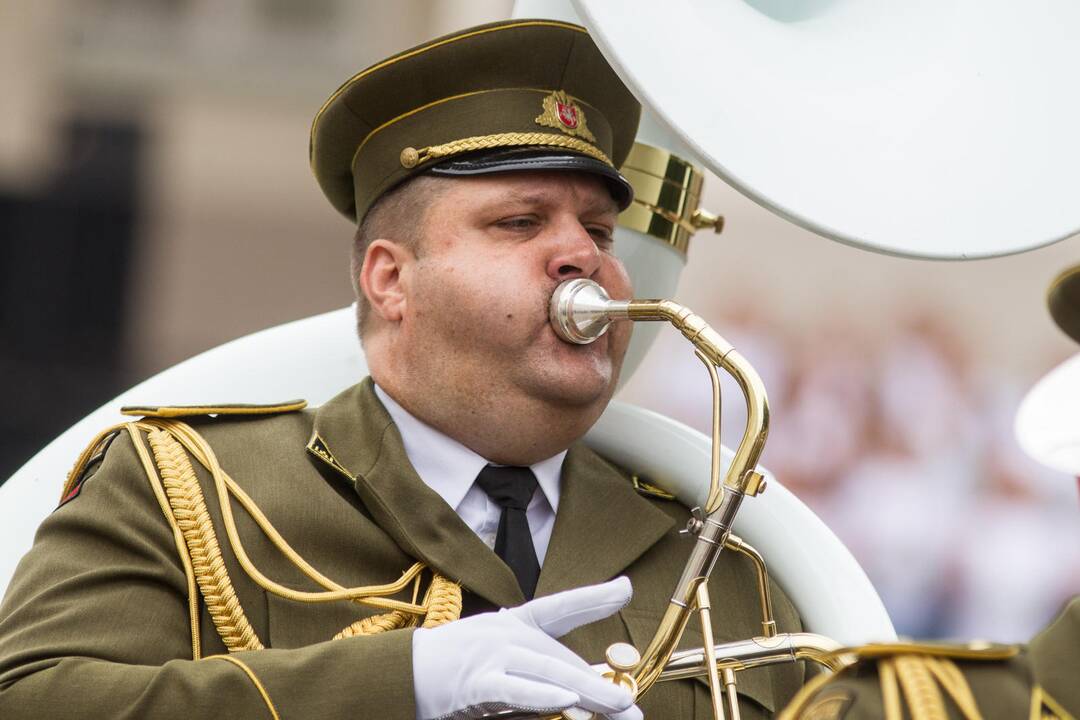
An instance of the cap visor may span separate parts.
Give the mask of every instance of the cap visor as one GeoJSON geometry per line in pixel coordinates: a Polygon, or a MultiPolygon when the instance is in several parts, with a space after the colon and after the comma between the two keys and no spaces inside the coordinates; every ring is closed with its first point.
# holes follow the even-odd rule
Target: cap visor
{"type": "Polygon", "coordinates": [[[448,177],[471,176],[505,172],[551,171],[556,170],[584,172],[600,176],[606,182],[620,212],[629,206],[633,197],[633,189],[629,182],[613,167],[591,157],[571,152],[515,148],[496,150],[459,156],[435,165],[426,171],[433,175],[448,177]]]}

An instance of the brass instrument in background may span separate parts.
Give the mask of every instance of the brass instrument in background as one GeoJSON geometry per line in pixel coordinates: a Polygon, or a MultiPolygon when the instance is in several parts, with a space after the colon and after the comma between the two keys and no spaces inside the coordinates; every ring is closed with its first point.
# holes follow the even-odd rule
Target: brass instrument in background
{"type": "MultiPolygon", "coordinates": [[[[640,698],[657,682],[706,675],[710,687],[714,718],[739,719],[736,671],[778,663],[808,660],[834,671],[851,662],[834,640],[812,633],[777,633],[773,619],[767,568],[760,554],[732,533],[733,522],[745,497],[763,493],[766,481],[756,467],[768,433],[769,411],[766,391],[754,368],[698,315],[671,300],[612,300],[598,284],[585,278],[563,282],[553,293],[549,310],[551,323],[561,340],[584,345],[602,336],[614,320],[668,321],[692,343],[712,382],[712,458],[709,490],[704,507],[693,509],[686,531],[697,538],[659,626],[643,653],[627,643],[612,644],[606,654],[606,662],[593,667],[640,698]],[[756,565],[762,614],[762,636],[717,645],[713,641],[710,618],[711,608],[707,580],[722,550],[726,548],[748,555],[756,565]],[[729,467],[721,481],[720,436],[721,395],[717,367],[722,369],[736,380],[746,401],[746,426],[729,467]],[[703,641],[702,649],[675,652],[692,613],[701,614],[703,641]]],[[[562,713],[569,720],[587,720],[593,714],[575,708],[562,713]]],[[[528,717],[518,712],[497,713],[500,718],[528,717]]]]}

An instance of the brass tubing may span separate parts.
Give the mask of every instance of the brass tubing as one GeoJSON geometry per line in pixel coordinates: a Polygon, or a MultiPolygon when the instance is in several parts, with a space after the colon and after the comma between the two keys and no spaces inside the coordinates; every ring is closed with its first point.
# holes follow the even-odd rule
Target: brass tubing
{"type": "Polygon", "coordinates": [[[689,619],[693,607],[698,586],[707,580],[721,551],[743,497],[740,492],[728,492],[723,494],[721,506],[717,511],[706,517],[663,618],[651,642],[642,654],[642,660],[633,673],[639,687],[639,695],[645,693],[657,679],[674,651],[689,619]]]}
{"type": "MultiPolygon", "coordinates": [[[[701,620],[703,641],[704,643],[703,650],[706,658],[705,667],[713,709],[714,720],[726,720],[723,703],[724,692],[719,679],[710,615],[711,604],[706,583],[702,583],[697,586],[696,601],[701,620]]],[[[730,720],[738,720],[737,714],[730,720]]]]}
{"type": "Polygon", "coordinates": [[[741,720],[741,715],[738,703],[737,691],[735,673],[731,668],[726,667],[722,669],[726,703],[730,720],[741,720]]]}
{"type": "Polygon", "coordinates": [[[776,624],[774,618],[768,572],[764,558],[755,548],[733,533],[729,533],[725,546],[729,549],[738,552],[751,559],[755,566],[758,580],[759,600],[762,611],[762,620],[763,636],[768,637],[776,636],[776,624]]]}
{"type": "MultiPolygon", "coordinates": [[[[586,344],[602,335],[611,321],[626,319],[637,321],[668,321],[692,343],[708,367],[714,386],[713,470],[702,521],[694,529],[697,539],[659,626],[632,673],[640,697],[664,674],[689,620],[699,589],[706,583],[727,540],[743,498],[749,492],[756,494],[763,487],[756,467],[767,436],[769,418],[768,401],[764,386],[756,372],[728,342],[692,311],[670,300],[611,300],[601,286],[579,277],[561,284],[554,292],[549,307],[549,315],[556,334],[567,342],[586,344]],[[719,480],[719,429],[714,421],[718,419],[719,385],[714,366],[720,366],[733,377],[743,393],[746,405],[746,426],[721,486],[719,480]]],[[[772,604],[767,595],[762,608],[772,604]]],[[[793,652],[786,655],[794,660],[793,652]]]]}
{"type": "MultiPolygon", "coordinates": [[[[751,365],[721,336],[699,316],[682,306],[669,300],[630,300],[625,307],[626,317],[636,321],[666,320],[679,330],[705,357],[728,372],[738,383],[746,401],[746,427],[724,481],[726,488],[746,491],[749,473],[755,469],[767,437],[769,417],[767,394],[760,378],[751,365]]],[[[704,509],[707,514],[713,512],[719,504],[718,494],[711,493],[704,509]]]]}
{"type": "Polygon", "coordinates": [[[721,446],[721,387],[715,365],[699,349],[695,349],[695,354],[705,366],[710,379],[712,390],[712,410],[711,425],[712,429],[711,448],[710,483],[707,498],[713,498],[720,494],[721,446]]]}
{"type": "MultiPolygon", "coordinates": [[[[724,483],[730,489],[746,492],[749,476],[756,468],[768,434],[769,412],[767,397],[764,386],[756,372],[736,350],[726,354],[724,367],[736,379],[744,394],[747,409],[746,430],[736,450],[724,483]]],[[[706,511],[716,502],[715,498],[710,498],[706,511]]]]}
{"type": "MultiPolygon", "coordinates": [[[[716,667],[723,675],[724,669],[737,672],[753,668],[804,660],[816,663],[831,672],[837,672],[852,664],[856,658],[853,654],[843,652],[843,646],[828,637],[812,633],[781,633],[771,638],[759,637],[713,645],[716,667]]],[[[662,673],[658,675],[656,682],[666,682],[707,676],[708,664],[704,647],[672,653],[662,673]]],[[[505,720],[536,719],[538,715],[525,711],[507,710],[483,716],[505,720]]],[[[612,670],[605,662],[591,665],[597,673],[602,675],[612,670]]],[[[558,720],[561,715],[544,715],[545,719],[558,720]]]]}
{"type": "MultiPolygon", "coordinates": [[[[737,671],[758,667],[804,660],[815,662],[834,672],[851,664],[855,658],[838,653],[843,647],[827,637],[811,633],[784,633],[771,638],[757,638],[714,645],[714,653],[717,658],[717,668],[722,672],[726,669],[737,671]]],[[[704,676],[707,672],[707,663],[703,648],[677,652],[672,655],[667,667],[659,676],[658,682],[666,682],[704,676]]],[[[534,712],[507,710],[484,715],[502,720],[515,720],[538,717],[534,712]]],[[[610,672],[610,668],[605,662],[591,666],[600,674],[610,672]]],[[[542,717],[559,718],[557,714],[542,717]]]]}
{"type": "MultiPolygon", "coordinates": [[[[711,487],[705,508],[706,517],[664,618],[634,674],[641,693],[646,692],[659,676],[685,628],[698,585],[706,581],[724,545],[767,436],[768,420],[767,394],[757,373],[727,341],[717,333],[698,315],[671,300],[632,300],[624,304],[618,303],[618,315],[637,321],[666,320],[679,330],[708,361],[725,369],[738,383],[745,397],[747,414],[746,427],[723,483],[726,493],[720,486],[711,487]]],[[[719,443],[714,431],[713,443],[719,443]]]]}
{"type": "MultiPolygon", "coordinates": [[[[716,645],[714,650],[718,668],[729,668],[736,671],[767,665],[806,660],[816,663],[831,671],[836,671],[850,664],[850,659],[838,653],[842,646],[827,637],[811,633],[782,633],[770,638],[759,637],[716,645]]],[[[662,682],[702,676],[707,672],[707,662],[703,648],[677,652],[672,655],[657,681],[662,682]]]]}
{"type": "MultiPolygon", "coordinates": [[[[735,379],[743,393],[747,410],[746,426],[724,481],[724,487],[745,493],[754,479],[755,495],[759,485],[756,467],[767,437],[769,417],[767,394],[759,376],[750,364],[702,318],[683,306],[670,300],[612,300],[600,286],[584,278],[564,282],[557,288],[549,305],[549,315],[555,332],[566,341],[581,344],[592,342],[604,332],[610,322],[623,319],[638,321],[668,321],[686,337],[702,355],[715,365],[722,367],[735,379]]],[[[707,515],[716,511],[720,504],[721,488],[712,489],[703,509],[707,515]]]]}
{"type": "Polygon", "coordinates": [[[642,660],[633,673],[639,689],[639,697],[645,694],[658,679],[665,669],[667,661],[673,654],[689,620],[691,611],[688,605],[670,602],[650,643],[642,654],[642,660]]]}

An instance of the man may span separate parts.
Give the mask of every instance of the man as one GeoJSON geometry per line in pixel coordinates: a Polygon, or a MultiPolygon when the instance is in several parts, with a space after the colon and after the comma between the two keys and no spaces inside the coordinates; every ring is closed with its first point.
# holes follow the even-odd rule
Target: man
{"type": "MultiPolygon", "coordinates": [[[[615,719],[712,717],[704,683],[685,681],[659,686],[636,706],[630,693],[588,669],[612,642],[648,643],[680,573],[690,543],[677,534],[689,513],[671,500],[637,492],[628,477],[577,442],[609,403],[630,331],[618,326],[592,346],[559,342],[547,321],[547,304],[555,285],[568,278],[592,277],[616,297],[630,297],[629,279],[610,250],[616,215],[630,202],[631,190],[617,170],[633,142],[639,108],[580,27],[549,21],[512,21],[463,31],[399,54],[358,74],[335,92],[313,123],[311,154],[315,175],[334,206],[359,224],[353,264],[359,295],[359,325],[372,376],[311,413],[299,403],[268,407],[139,408],[143,420],[105,435],[79,461],[60,506],[43,525],[0,607],[0,717],[471,717],[508,708],[552,713],[575,705],[615,719]]],[[[757,635],[759,618],[753,565],[730,553],[713,573],[714,633],[719,641],[757,635]]],[[[743,675],[744,717],[767,717],[801,685],[801,667],[743,675]]],[[[797,630],[797,616],[781,594],[775,608],[780,630],[797,630]]]]}
{"type": "MultiPolygon", "coordinates": [[[[822,676],[807,685],[780,716],[792,720],[854,720],[928,718],[1074,720],[1080,713],[1080,598],[1075,598],[1026,646],[994,646],[980,642],[965,646],[921,644],[864,647],[855,652],[858,662],[833,677],[822,676]]],[[[1078,366],[1069,361],[1041,380],[1040,401],[1018,416],[1017,431],[1026,450],[1037,460],[1055,469],[1080,476],[1080,433],[1077,428],[1054,428],[1062,423],[1074,422],[1078,366]],[[1055,442],[1047,442],[1047,429],[1052,429],[1055,442]]],[[[1080,343],[1080,265],[1063,271],[1050,286],[1047,299],[1053,321],[1070,337],[1080,343]]]]}

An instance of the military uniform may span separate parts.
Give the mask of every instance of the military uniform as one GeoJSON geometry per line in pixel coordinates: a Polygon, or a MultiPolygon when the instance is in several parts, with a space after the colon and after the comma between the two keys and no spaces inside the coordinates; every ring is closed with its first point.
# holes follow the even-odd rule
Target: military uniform
{"type": "Polygon", "coordinates": [[[780,716],[786,720],[900,720],[904,717],[933,719],[1072,720],[1080,714],[1080,687],[1077,683],[1077,671],[1080,666],[1080,598],[1074,599],[1057,619],[1024,649],[987,646],[982,642],[963,647],[926,644],[886,647],[868,646],[854,651],[861,659],[832,678],[823,678],[808,685],[780,716]]]}
{"type": "MultiPolygon", "coordinates": [[[[193,661],[187,582],[175,539],[128,434],[118,434],[77,492],[43,523],[32,550],[21,563],[0,610],[0,717],[271,717],[414,718],[410,629],[331,640],[338,631],[375,610],[344,602],[308,604],[262,590],[241,567],[225,534],[214,483],[199,462],[194,464],[238,600],[265,649],[229,653],[203,602],[196,622],[200,660],[193,661]]],[[[418,559],[497,606],[517,605],[524,599],[511,571],[411,469],[396,429],[367,380],[314,411],[289,412],[266,417],[184,418],[209,443],[221,464],[298,553],[320,571],[343,585],[388,583],[418,559]]],[[[600,661],[609,643],[626,640],[644,648],[660,618],[692,542],[678,533],[689,513],[674,501],[639,494],[628,477],[582,445],[574,445],[565,460],[559,511],[537,592],[544,595],[626,574],[634,582],[634,601],[616,616],[577,630],[564,641],[590,662],[600,661]]],[[[712,577],[716,642],[760,634],[754,567],[733,552],[723,555],[712,577]]],[[[801,685],[802,669],[793,665],[741,674],[744,717],[765,717],[785,703],[801,685]]],[[[236,526],[251,562],[268,577],[297,591],[318,589],[266,539],[244,510],[236,508],[236,526]]],[[[706,685],[693,680],[658,685],[640,703],[647,717],[710,717],[706,685]]],[[[774,587],[780,631],[798,630],[798,620],[788,600],[774,587]]],[[[683,646],[701,645],[691,626],[683,646]]]]}

